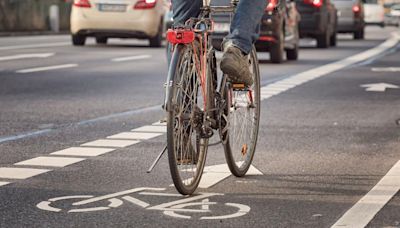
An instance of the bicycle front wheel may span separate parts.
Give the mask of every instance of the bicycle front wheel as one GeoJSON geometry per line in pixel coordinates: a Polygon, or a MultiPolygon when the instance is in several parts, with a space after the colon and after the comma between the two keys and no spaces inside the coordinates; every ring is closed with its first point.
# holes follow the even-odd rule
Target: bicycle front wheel
{"type": "Polygon", "coordinates": [[[230,88],[226,88],[225,95],[225,99],[227,103],[225,110],[225,131],[221,133],[227,163],[232,174],[238,177],[244,176],[247,172],[252,162],[256,148],[259,127],[260,113],[260,79],[257,55],[254,47],[252,51],[249,55],[250,71],[252,72],[254,83],[251,88],[244,90],[237,90],[230,88]]]}
{"type": "Polygon", "coordinates": [[[206,116],[205,113],[207,109],[206,105],[205,88],[202,87],[201,78],[198,74],[199,60],[195,53],[199,53],[199,49],[194,49],[197,45],[177,45],[171,61],[170,74],[173,74],[168,100],[167,133],[168,155],[170,170],[173,181],[176,188],[180,193],[185,195],[192,194],[196,189],[200,181],[204,167],[208,145],[208,139],[201,135],[201,129],[206,116]]]}

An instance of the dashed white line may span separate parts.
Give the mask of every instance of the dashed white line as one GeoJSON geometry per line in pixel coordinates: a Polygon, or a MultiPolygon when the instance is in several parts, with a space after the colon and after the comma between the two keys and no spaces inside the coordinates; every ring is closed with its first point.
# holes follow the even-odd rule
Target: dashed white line
{"type": "Polygon", "coordinates": [[[1,182],[0,180],[0,186],[4,186],[10,184],[10,182],[1,182]]]}
{"type": "Polygon", "coordinates": [[[19,162],[14,164],[15,165],[20,165],[39,166],[44,166],[59,167],[63,167],[85,160],[84,158],[80,158],[62,157],[38,157],[24,161],[19,162]]]}
{"type": "Polygon", "coordinates": [[[136,128],[130,131],[137,132],[147,132],[162,133],[166,133],[167,129],[166,130],[166,126],[159,126],[155,125],[151,125],[149,126],[145,126],[137,128],[136,128]]]}
{"type": "Polygon", "coordinates": [[[52,170],[46,169],[38,169],[26,168],[2,167],[4,168],[0,168],[0,178],[13,179],[25,179],[44,173],[51,171],[52,170]]]}
{"type": "Polygon", "coordinates": [[[31,58],[45,58],[50,57],[54,55],[54,53],[33,53],[31,54],[21,54],[9,56],[2,56],[0,57],[0,61],[6,61],[15,60],[31,58]]]}
{"type": "Polygon", "coordinates": [[[398,161],[389,171],[377,184],[375,187],[374,187],[349,210],[331,227],[334,228],[347,227],[352,228],[362,228],[368,225],[368,224],[374,217],[390,200],[400,189],[400,161],[398,161]]]}
{"type": "Polygon", "coordinates": [[[51,155],[60,155],[79,156],[83,156],[92,157],[101,155],[114,151],[115,149],[104,148],[100,148],[82,147],[73,147],[69,148],[51,153],[51,155]]]}
{"type": "Polygon", "coordinates": [[[82,145],[82,146],[103,147],[119,148],[123,148],[129,146],[139,143],[141,141],[135,140],[115,140],[99,139],[101,140],[97,140],[83,144],[82,145]]]}
{"type": "Polygon", "coordinates": [[[37,72],[48,71],[61,69],[70,68],[78,67],[78,64],[64,64],[62,65],[58,65],[42,67],[33,68],[18,70],[17,69],[16,73],[22,73],[20,74],[29,73],[37,72]]]}
{"type": "Polygon", "coordinates": [[[120,62],[127,61],[137,60],[148,59],[152,57],[151,55],[138,55],[136,56],[131,56],[125,57],[115,58],[110,61],[116,62],[120,62]]]}
{"type": "Polygon", "coordinates": [[[23,45],[8,46],[4,47],[0,47],[0,50],[11,50],[20,49],[37,48],[54,47],[64,46],[68,46],[72,44],[69,42],[58,42],[56,43],[51,43],[41,44],[23,45]]]}
{"type": "Polygon", "coordinates": [[[163,133],[157,133],[139,132],[124,132],[122,133],[116,134],[108,137],[106,138],[113,139],[125,139],[142,140],[146,140],[157,137],[163,135],[163,133]]]}

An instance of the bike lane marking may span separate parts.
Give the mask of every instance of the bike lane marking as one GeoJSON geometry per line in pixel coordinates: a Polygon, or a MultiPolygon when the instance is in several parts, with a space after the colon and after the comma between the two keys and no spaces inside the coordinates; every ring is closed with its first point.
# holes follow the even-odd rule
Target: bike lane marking
{"type": "Polygon", "coordinates": [[[56,70],[70,68],[78,67],[80,65],[76,64],[65,64],[61,65],[57,65],[42,67],[31,68],[18,70],[17,69],[16,73],[24,74],[29,73],[41,72],[46,71],[56,70]]]}
{"type": "Polygon", "coordinates": [[[1,182],[0,180],[0,186],[5,186],[6,185],[11,183],[9,182],[1,182]]]}
{"type": "Polygon", "coordinates": [[[22,168],[16,168],[12,167],[10,168],[0,167],[0,178],[13,179],[25,179],[41,174],[51,171],[52,170],[46,169],[42,169],[22,168]]]}
{"type": "Polygon", "coordinates": [[[334,228],[347,227],[354,228],[363,227],[367,226],[374,217],[391,199],[400,189],[400,161],[398,161],[378,183],[363,197],[351,208],[331,227],[334,228]]]}
{"type": "Polygon", "coordinates": [[[105,147],[118,148],[122,148],[126,147],[131,146],[140,142],[141,141],[133,140],[118,140],[100,139],[94,141],[82,144],[81,146],[98,147],[105,147]]]}
{"type": "Polygon", "coordinates": [[[105,148],[101,148],[81,147],[72,147],[70,148],[69,148],[51,153],[49,154],[52,155],[58,155],[77,156],[82,156],[93,157],[105,154],[113,151],[117,149],[105,148]]]}
{"type": "Polygon", "coordinates": [[[106,137],[109,139],[127,139],[142,140],[146,140],[157,137],[163,135],[163,133],[157,133],[139,132],[123,132],[110,136],[106,137]]]}
{"type": "Polygon", "coordinates": [[[37,157],[35,158],[16,163],[13,165],[19,165],[38,166],[43,166],[60,167],[64,167],[87,159],[83,158],[80,158],[64,157],[37,157]]]}

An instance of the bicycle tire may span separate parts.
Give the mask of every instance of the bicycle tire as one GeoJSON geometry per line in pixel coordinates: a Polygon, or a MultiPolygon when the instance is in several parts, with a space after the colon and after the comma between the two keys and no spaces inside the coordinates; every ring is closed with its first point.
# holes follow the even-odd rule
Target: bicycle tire
{"type": "Polygon", "coordinates": [[[196,189],[200,181],[204,168],[208,146],[208,138],[202,138],[199,129],[199,122],[203,121],[206,115],[201,116],[201,113],[205,112],[207,108],[204,104],[210,103],[204,100],[205,95],[200,84],[200,79],[196,69],[192,68],[197,66],[194,62],[194,50],[199,54],[199,48],[195,45],[189,44],[187,45],[177,45],[172,56],[170,70],[169,74],[172,74],[172,83],[170,83],[170,90],[167,105],[168,105],[167,114],[167,137],[168,157],[171,176],[174,184],[179,193],[186,195],[192,194],[196,189]]]}
{"type": "Polygon", "coordinates": [[[228,101],[224,111],[227,120],[225,124],[225,128],[220,129],[225,131],[220,133],[221,135],[227,163],[232,174],[238,177],[244,176],[247,172],[253,160],[256,148],[258,135],[260,116],[260,76],[256,52],[254,46],[249,56],[250,65],[253,76],[254,83],[251,88],[252,94],[252,103],[248,91],[233,90],[228,88],[225,89],[224,96],[228,101]],[[238,102],[240,102],[247,105],[247,107],[239,107],[238,102]],[[247,122],[251,123],[246,128],[247,122]]]}

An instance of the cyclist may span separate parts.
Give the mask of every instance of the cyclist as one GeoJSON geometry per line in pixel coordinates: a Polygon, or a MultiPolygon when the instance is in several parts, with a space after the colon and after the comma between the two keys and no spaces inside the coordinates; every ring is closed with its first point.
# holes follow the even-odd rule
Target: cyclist
{"type": "MultiPolygon", "coordinates": [[[[240,0],[235,14],[232,21],[229,35],[224,40],[222,45],[224,53],[221,62],[221,70],[226,74],[227,74],[230,80],[236,83],[242,83],[246,86],[251,86],[253,82],[252,76],[249,67],[249,62],[247,56],[250,52],[253,44],[258,38],[258,27],[268,1],[264,0],[240,0]]],[[[183,25],[189,18],[198,16],[204,0],[172,0],[172,5],[174,22],[174,26],[183,25]]]]}

